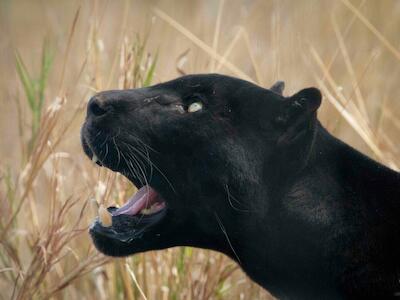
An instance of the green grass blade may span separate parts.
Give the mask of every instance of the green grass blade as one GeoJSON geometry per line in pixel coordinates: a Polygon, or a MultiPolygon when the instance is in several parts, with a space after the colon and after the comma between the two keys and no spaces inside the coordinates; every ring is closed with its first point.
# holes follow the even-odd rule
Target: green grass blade
{"type": "Polygon", "coordinates": [[[38,109],[41,110],[44,100],[44,94],[46,87],[52,63],[53,63],[53,54],[50,50],[47,42],[45,41],[43,45],[42,54],[42,61],[40,77],[38,83],[38,109]]]}
{"type": "Polygon", "coordinates": [[[151,65],[146,75],[145,79],[143,83],[144,88],[145,87],[150,85],[153,79],[154,75],[154,73],[158,57],[158,52],[157,52],[151,65]]]}
{"type": "Polygon", "coordinates": [[[16,64],[16,68],[18,75],[20,79],[30,107],[33,112],[36,108],[35,93],[35,86],[34,82],[29,75],[28,71],[27,70],[19,53],[17,51],[15,54],[16,64]]]}

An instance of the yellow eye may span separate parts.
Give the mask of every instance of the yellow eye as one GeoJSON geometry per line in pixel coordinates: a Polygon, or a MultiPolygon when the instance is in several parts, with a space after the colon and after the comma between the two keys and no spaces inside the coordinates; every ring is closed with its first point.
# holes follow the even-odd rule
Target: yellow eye
{"type": "Polygon", "coordinates": [[[200,102],[195,102],[191,104],[190,105],[188,108],[188,112],[191,113],[201,110],[203,108],[203,104],[200,102]]]}

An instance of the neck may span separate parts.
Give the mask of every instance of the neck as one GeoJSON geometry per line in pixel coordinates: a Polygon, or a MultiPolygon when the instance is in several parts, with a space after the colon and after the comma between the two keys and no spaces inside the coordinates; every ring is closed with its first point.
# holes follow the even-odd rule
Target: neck
{"type": "MultiPolygon", "coordinates": [[[[390,232],[397,233],[400,228],[400,174],[376,162],[332,136],[317,122],[314,130],[308,134],[301,144],[294,145],[277,153],[264,167],[265,180],[264,184],[267,188],[258,200],[257,206],[262,208],[258,213],[264,216],[255,218],[251,215],[245,220],[249,223],[242,226],[238,242],[233,244],[240,257],[251,258],[246,261],[242,259],[243,267],[254,280],[274,291],[282,290],[282,284],[306,289],[308,281],[301,277],[296,277],[296,274],[308,274],[310,281],[321,283],[322,288],[332,275],[324,269],[326,262],[326,245],[329,241],[329,233],[338,224],[342,224],[343,228],[355,228],[361,231],[353,234],[357,238],[370,229],[369,222],[380,224],[390,232]],[[256,235],[257,239],[246,239],[256,235]]],[[[399,246],[388,242],[388,247],[397,250],[399,246]]],[[[390,236],[389,241],[396,241],[395,236],[390,236]]],[[[337,254],[332,253],[332,258],[337,254]]]]}

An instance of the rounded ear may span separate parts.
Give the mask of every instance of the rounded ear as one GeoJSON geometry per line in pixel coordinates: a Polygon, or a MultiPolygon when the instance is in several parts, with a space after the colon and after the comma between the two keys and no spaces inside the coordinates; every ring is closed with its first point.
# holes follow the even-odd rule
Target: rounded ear
{"type": "Polygon", "coordinates": [[[322,97],[320,91],[316,88],[307,88],[300,91],[294,95],[286,99],[282,104],[282,108],[279,113],[276,121],[281,124],[293,121],[299,118],[305,118],[309,116],[314,114],[320,106],[322,97]]]}
{"type": "Polygon", "coordinates": [[[293,103],[294,106],[301,107],[304,111],[305,112],[312,113],[316,111],[319,107],[321,103],[322,96],[320,91],[316,88],[312,87],[311,88],[307,88],[300,91],[288,99],[293,103]]]}
{"type": "Polygon", "coordinates": [[[282,81],[277,81],[276,83],[271,86],[270,90],[280,95],[284,94],[283,93],[284,87],[285,87],[285,83],[282,81]]]}
{"type": "Polygon", "coordinates": [[[297,140],[308,131],[316,119],[316,112],[320,105],[322,96],[320,91],[316,88],[307,88],[300,91],[294,95],[288,98],[282,103],[282,107],[276,119],[276,123],[284,128],[284,133],[279,139],[278,143],[282,143],[289,144],[297,140]]]}

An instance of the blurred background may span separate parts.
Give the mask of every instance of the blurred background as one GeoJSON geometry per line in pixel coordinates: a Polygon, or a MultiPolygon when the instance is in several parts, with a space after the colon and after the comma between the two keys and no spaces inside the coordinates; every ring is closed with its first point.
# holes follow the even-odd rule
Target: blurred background
{"type": "Polygon", "coordinates": [[[79,133],[88,100],[96,91],[137,87],[162,82],[184,74],[214,72],[234,75],[269,88],[277,79],[286,81],[285,95],[290,95],[303,87],[315,86],[321,89],[325,99],[319,113],[320,120],[331,132],[359,150],[397,170],[400,166],[400,33],[400,1],[396,0],[324,0],[290,1],[286,0],[128,1],[95,0],[81,1],[0,0],[0,289],[0,299],[272,299],[270,295],[248,279],[231,260],[214,252],[185,247],[146,253],[123,259],[109,259],[99,254],[92,246],[86,229],[97,213],[91,207],[91,198],[105,204],[122,203],[135,188],[118,175],[93,166],[81,150],[79,133]]]}

